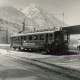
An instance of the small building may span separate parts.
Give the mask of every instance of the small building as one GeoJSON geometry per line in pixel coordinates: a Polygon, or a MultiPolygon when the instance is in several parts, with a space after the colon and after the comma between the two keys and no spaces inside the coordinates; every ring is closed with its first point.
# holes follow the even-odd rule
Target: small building
{"type": "Polygon", "coordinates": [[[0,44],[4,44],[8,43],[8,35],[7,30],[0,30],[0,44]]]}

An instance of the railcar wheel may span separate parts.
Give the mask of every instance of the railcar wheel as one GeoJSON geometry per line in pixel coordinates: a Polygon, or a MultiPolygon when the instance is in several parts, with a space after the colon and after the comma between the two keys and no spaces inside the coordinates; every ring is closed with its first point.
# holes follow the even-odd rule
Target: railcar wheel
{"type": "Polygon", "coordinates": [[[18,48],[19,51],[21,51],[21,48],[18,48]]]}
{"type": "Polygon", "coordinates": [[[45,45],[45,50],[46,54],[50,54],[51,52],[50,44],[46,44],[48,45],[45,45]]]}
{"type": "Polygon", "coordinates": [[[39,53],[41,53],[41,49],[37,49],[35,50],[39,53]]]}
{"type": "Polygon", "coordinates": [[[51,52],[50,48],[48,47],[46,47],[46,51],[45,49],[46,54],[50,54],[51,52]]]}
{"type": "Polygon", "coordinates": [[[16,47],[13,47],[14,50],[16,50],[16,47]]]}

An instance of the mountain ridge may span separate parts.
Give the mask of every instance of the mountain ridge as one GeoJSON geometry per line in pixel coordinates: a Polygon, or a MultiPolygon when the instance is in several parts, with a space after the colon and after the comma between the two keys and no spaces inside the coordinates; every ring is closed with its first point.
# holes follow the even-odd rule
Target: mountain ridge
{"type": "MultiPolygon", "coordinates": [[[[11,25],[11,21],[13,25],[13,23],[19,25],[23,27],[22,22],[23,24],[24,17],[25,19],[25,26],[27,29],[28,30],[34,30],[34,28],[39,29],[41,29],[50,28],[63,26],[63,22],[62,22],[56,18],[56,17],[49,13],[40,8],[40,6],[36,4],[32,4],[30,5],[21,11],[16,9],[17,8],[15,8],[11,6],[4,6],[0,7],[0,18],[7,21],[10,22],[11,25]]],[[[13,28],[18,29],[17,26],[10,26],[13,28]]],[[[4,21],[5,24],[7,22],[4,21]]],[[[2,25],[5,26],[4,24],[2,25]]]]}
{"type": "Polygon", "coordinates": [[[27,17],[34,20],[35,22],[38,26],[39,27],[43,28],[56,27],[67,26],[67,24],[64,24],[63,26],[63,22],[59,20],[54,16],[46,11],[45,11],[39,7],[39,5],[32,4],[30,5],[21,11],[27,16],[25,17],[27,17]]]}

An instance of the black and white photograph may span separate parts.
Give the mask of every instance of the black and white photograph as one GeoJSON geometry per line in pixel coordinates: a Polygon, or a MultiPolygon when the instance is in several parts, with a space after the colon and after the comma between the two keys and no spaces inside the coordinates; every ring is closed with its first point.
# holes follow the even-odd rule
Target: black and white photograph
{"type": "Polygon", "coordinates": [[[0,80],[80,80],[80,0],[0,0],[0,80]]]}

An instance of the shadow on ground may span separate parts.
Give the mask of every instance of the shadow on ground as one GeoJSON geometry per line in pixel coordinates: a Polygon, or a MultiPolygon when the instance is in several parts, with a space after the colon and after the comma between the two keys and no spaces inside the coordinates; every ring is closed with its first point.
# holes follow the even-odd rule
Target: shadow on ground
{"type": "Polygon", "coordinates": [[[48,80],[46,79],[45,78],[41,76],[36,74],[36,71],[34,74],[33,71],[29,70],[19,69],[5,69],[7,70],[0,71],[0,78],[3,80],[5,80],[11,78],[25,78],[33,76],[35,76],[35,80],[48,80]]]}

